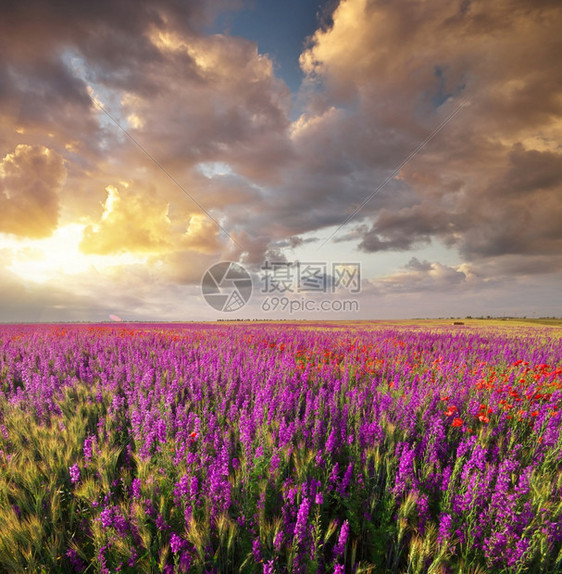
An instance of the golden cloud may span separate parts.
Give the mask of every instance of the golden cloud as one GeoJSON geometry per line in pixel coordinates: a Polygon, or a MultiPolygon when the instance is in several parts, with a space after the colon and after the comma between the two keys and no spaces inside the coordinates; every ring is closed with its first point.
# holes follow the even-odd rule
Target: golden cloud
{"type": "Polygon", "coordinates": [[[45,147],[20,144],[16,147],[14,152],[6,155],[0,162],[0,232],[31,238],[47,237],[53,232],[57,225],[59,213],[59,193],[67,176],[63,158],[53,151],[45,147]]]}
{"type": "Polygon", "coordinates": [[[128,252],[133,253],[143,253],[157,256],[178,251],[189,250],[205,253],[215,252],[219,248],[216,225],[203,214],[190,214],[186,221],[180,217],[172,220],[169,213],[169,204],[153,191],[141,188],[134,190],[128,184],[121,187],[111,185],[106,187],[107,197],[103,205],[103,212],[98,222],[90,224],[85,228],[80,248],[83,253],[103,255],[128,252]]]}

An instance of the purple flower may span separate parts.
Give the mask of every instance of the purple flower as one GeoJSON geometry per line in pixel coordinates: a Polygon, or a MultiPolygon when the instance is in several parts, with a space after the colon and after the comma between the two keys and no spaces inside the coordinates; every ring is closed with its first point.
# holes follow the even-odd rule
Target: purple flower
{"type": "Polygon", "coordinates": [[[84,442],[83,449],[85,461],[87,463],[90,461],[93,455],[93,446],[95,439],[94,437],[87,437],[84,442]]]}
{"type": "Polygon", "coordinates": [[[100,518],[102,525],[104,528],[108,528],[112,526],[113,524],[113,508],[111,507],[105,507],[100,514],[100,518]]]}
{"type": "Polygon", "coordinates": [[[137,551],[134,547],[131,550],[130,556],[128,562],[128,566],[131,568],[135,567],[138,556],[137,551]]]}
{"type": "Polygon", "coordinates": [[[345,520],[341,527],[339,536],[338,541],[333,550],[334,556],[337,558],[341,557],[344,554],[346,546],[349,533],[349,524],[348,520],[345,520]]]}
{"type": "Polygon", "coordinates": [[[158,514],[157,518],[156,519],[156,527],[160,530],[165,530],[169,528],[169,527],[164,518],[161,514],[158,514]]]}
{"type": "Polygon", "coordinates": [[[278,469],[280,464],[281,460],[278,454],[276,452],[271,458],[270,467],[270,471],[273,472],[278,469]]]}
{"type": "Polygon", "coordinates": [[[275,536],[273,546],[274,544],[274,549],[276,553],[280,552],[282,548],[284,538],[284,534],[282,530],[280,530],[275,536]]]}
{"type": "Polygon", "coordinates": [[[187,542],[175,533],[172,533],[170,537],[170,548],[172,552],[172,553],[176,554],[180,552],[185,546],[187,542]]]}
{"type": "Polygon", "coordinates": [[[141,494],[141,480],[137,478],[136,478],[132,480],[131,489],[131,493],[132,497],[136,499],[140,498],[141,494]]]}
{"type": "Polygon", "coordinates": [[[443,471],[440,489],[442,492],[446,492],[448,490],[449,486],[450,478],[451,478],[452,470],[451,466],[447,466],[443,471]]]}
{"type": "Polygon", "coordinates": [[[186,573],[190,571],[191,563],[191,557],[188,551],[182,551],[180,557],[180,572],[182,572],[186,573]]]}
{"type": "Polygon", "coordinates": [[[113,518],[113,526],[117,532],[121,537],[125,537],[129,532],[129,524],[126,518],[122,514],[118,508],[114,507],[113,518]]]}
{"type": "Polygon", "coordinates": [[[254,559],[256,563],[260,563],[262,560],[261,547],[259,538],[257,538],[252,541],[252,552],[254,559]]]}
{"type": "Polygon", "coordinates": [[[69,561],[75,572],[78,571],[78,572],[83,570],[85,565],[78,555],[77,551],[73,548],[69,548],[65,554],[69,561]]]}
{"type": "Polygon", "coordinates": [[[310,500],[306,497],[304,497],[299,507],[295,529],[294,536],[294,540],[297,545],[301,546],[304,542],[307,531],[307,524],[308,516],[310,508],[310,500]]]}
{"type": "Polygon", "coordinates": [[[439,525],[437,541],[437,545],[439,545],[450,538],[451,529],[452,525],[452,517],[448,514],[441,514],[439,521],[439,525]]]}
{"type": "Polygon", "coordinates": [[[80,470],[77,464],[73,464],[69,469],[70,479],[72,484],[77,484],[80,480],[80,470]]]}
{"type": "Polygon", "coordinates": [[[349,463],[339,488],[339,494],[343,497],[347,496],[347,490],[353,475],[353,463],[349,463]]]}

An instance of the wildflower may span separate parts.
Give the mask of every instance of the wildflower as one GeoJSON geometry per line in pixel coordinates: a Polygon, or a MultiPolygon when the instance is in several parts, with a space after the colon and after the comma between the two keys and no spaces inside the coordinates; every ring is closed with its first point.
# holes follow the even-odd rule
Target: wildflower
{"type": "Polygon", "coordinates": [[[479,421],[486,424],[489,422],[489,417],[481,413],[478,416],[479,421]]]}
{"type": "Polygon", "coordinates": [[[104,528],[108,528],[112,526],[113,524],[113,508],[109,507],[103,509],[100,515],[100,520],[104,528]]]}
{"type": "Polygon", "coordinates": [[[260,541],[259,537],[255,539],[254,539],[252,543],[252,552],[255,562],[258,563],[262,562],[262,558],[260,541]]]}
{"type": "Polygon", "coordinates": [[[306,496],[302,501],[298,510],[297,519],[295,527],[294,538],[295,542],[299,545],[303,543],[306,535],[307,527],[307,522],[310,506],[310,501],[306,496]]]}
{"type": "Polygon", "coordinates": [[[441,514],[437,540],[437,545],[439,545],[450,537],[450,532],[452,524],[452,517],[448,514],[441,514]]]}
{"type": "Polygon", "coordinates": [[[132,480],[131,489],[131,493],[133,498],[140,498],[141,494],[141,480],[137,478],[136,478],[132,480]]]}
{"type": "Polygon", "coordinates": [[[454,414],[457,410],[457,407],[453,405],[449,405],[445,413],[446,416],[450,416],[454,414]]]}
{"type": "Polygon", "coordinates": [[[135,567],[138,556],[137,552],[135,548],[132,548],[128,562],[128,566],[131,568],[135,567]]]}
{"type": "Polygon", "coordinates": [[[190,554],[186,551],[185,551],[181,553],[180,558],[180,572],[188,572],[190,571],[191,563],[191,558],[190,554]]]}
{"type": "Polygon", "coordinates": [[[190,433],[189,437],[193,440],[195,440],[197,437],[197,432],[194,431],[190,433]]]}
{"type": "Polygon", "coordinates": [[[183,548],[186,544],[186,541],[184,540],[179,536],[175,533],[172,533],[170,537],[170,550],[175,554],[179,553],[183,548]]]}
{"type": "Polygon", "coordinates": [[[70,479],[72,484],[76,484],[79,482],[80,478],[80,470],[77,464],[73,464],[69,469],[70,479]]]}
{"type": "Polygon", "coordinates": [[[281,550],[284,539],[284,534],[282,530],[280,530],[275,536],[274,540],[273,545],[275,552],[279,553],[281,550]]]}
{"type": "Polygon", "coordinates": [[[84,568],[84,564],[78,555],[77,551],[73,548],[69,548],[66,552],[66,556],[74,569],[74,571],[82,571],[84,568]]]}
{"type": "Polygon", "coordinates": [[[169,528],[169,526],[166,522],[164,518],[161,514],[158,514],[157,518],[156,519],[156,527],[160,530],[165,530],[169,528]]]}
{"type": "Polygon", "coordinates": [[[349,523],[346,519],[341,526],[340,533],[337,544],[335,546],[333,551],[335,557],[341,557],[345,550],[349,533],[349,523]]]}
{"type": "Polygon", "coordinates": [[[463,422],[463,420],[457,417],[453,420],[452,425],[454,427],[458,427],[462,426],[463,422]]]}

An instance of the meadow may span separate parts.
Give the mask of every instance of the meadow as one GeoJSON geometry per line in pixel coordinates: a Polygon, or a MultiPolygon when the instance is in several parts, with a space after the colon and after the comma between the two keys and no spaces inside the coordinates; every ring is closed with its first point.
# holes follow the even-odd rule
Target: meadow
{"type": "Polygon", "coordinates": [[[220,323],[216,324],[2,325],[0,334],[0,572],[329,573],[402,573],[407,574],[562,573],[562,341],[558,327],[287,323],[220,323]]]}

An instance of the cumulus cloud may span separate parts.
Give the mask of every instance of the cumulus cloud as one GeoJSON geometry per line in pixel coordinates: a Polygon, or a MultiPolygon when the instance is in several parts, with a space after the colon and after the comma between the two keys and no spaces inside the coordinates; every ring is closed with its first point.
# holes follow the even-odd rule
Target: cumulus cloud
{"type": "Polygon", "coordinates": [[[452,266],[444,265],[437,262],[421,261],[414,257],[402,268],[396,272],[381,278],[368,282],[371,291],[381,295],[395,295],[401,293],[424,292],[464,292],[482,281],[467,265],[452,266]]]}
{"type": "MultiPolygon", "coordinates": [[[[321,105],[351,107],[352,113],[338,115],[341,149],[325,159],[346,169],[342,156],[348,156],[346,181],[371,168],[373,188],[384,179],[389,170],[378,169],[377,156],[384,158],[382,166],[398,165],[461,101],[470,103],[445,126],[358,215],[371,223],[356,228],[362,238],[358,246],[365,251],[406,250],[428,244],[435,238],[459,251],[467,260],[511,254],[554,254],[561,250],[562,189],[559,141],[562,134],[562,76],[553,69],[562,45],[557,31],[562,23],[562,15],[553,1],[530,5],[520,0],[504,0],[491,5],[478,1],[458,3],[443,2],[425,3],[406,1],[388,3],[359,0],[343,0],[334,14],[332,28],[317,31],[301,58],[302,68],[323,87],[313,102],[321,110],[308,129],[329,138],[335,129],[321,105]]],[[[370,194],[358,184],[347,197],[353,202],[370,194]]]]}
{"type": "Polygon", "coordinates": [[[147,189],[137,184],[136,190],[133,185],[127,183],[121,188],[112,185],[106,188],[107,197],[103,205],[103,211],[99,220],[86,226],[80,246],[82,253],[104,255],[119,253],[143,253],[158,258],[174,252],[190,251],[211,254],[217,253],[221,247],[218,237],[220,230],[216,222],[212,221],[206,214],[192,213],[186,217],[171,214],[169,204],[152,189],[147,189]]]}
{"type": "Polygon", "coordinates": [[[13,153],[7,154],[0,163],[0,231],[20,236],[36,238],[50,235],[57,225],[59,213],[59,193],[64,181],[66,173],[63,158],[48,148],[38,146],[18,145],[13,153]]]}
{"type": "Polygon", "coordinates": [[[184,181],[200,162],[226,161],[243,176],[260,181],[270,180],[290,150],[285,133],[289,125],[290,94],[283,82],[275,77],[271,59],[258,53],[256,45],[244,39],[217,34],[205,36],[203,29],[218,11],[239,6],[241,2],[227,0],[180,2],[175,0],[139,5],[128,0],[97,3],[94,11],[85,4],[61,3],[57,10],[45,0],[27,0],[7,7],[0,25],[1,77],[0,99],[6,112],[1,122],[21,141],[36,141],[46,137],[71,159],[71,174],[83,188],[86,178],[96,177],[101,169],[121,178],[148,165],[153,173],[159,169],[90,101],[92,96],[165,167],[184,181]]]}
{"type": "Polygon", "coordinates": [[[107,198],[104,204],[104,209],[99,223],[89,225],[84,231],[84,237],[80,247],[84,253],[108,254],[126,251],[131,252],[157,252],[169,250],[172,246],[172,226],[168,214],[168,205],[160,200],[152,194],[146,193],[124,192],[113,186],[107,186],[107,198]]]}

